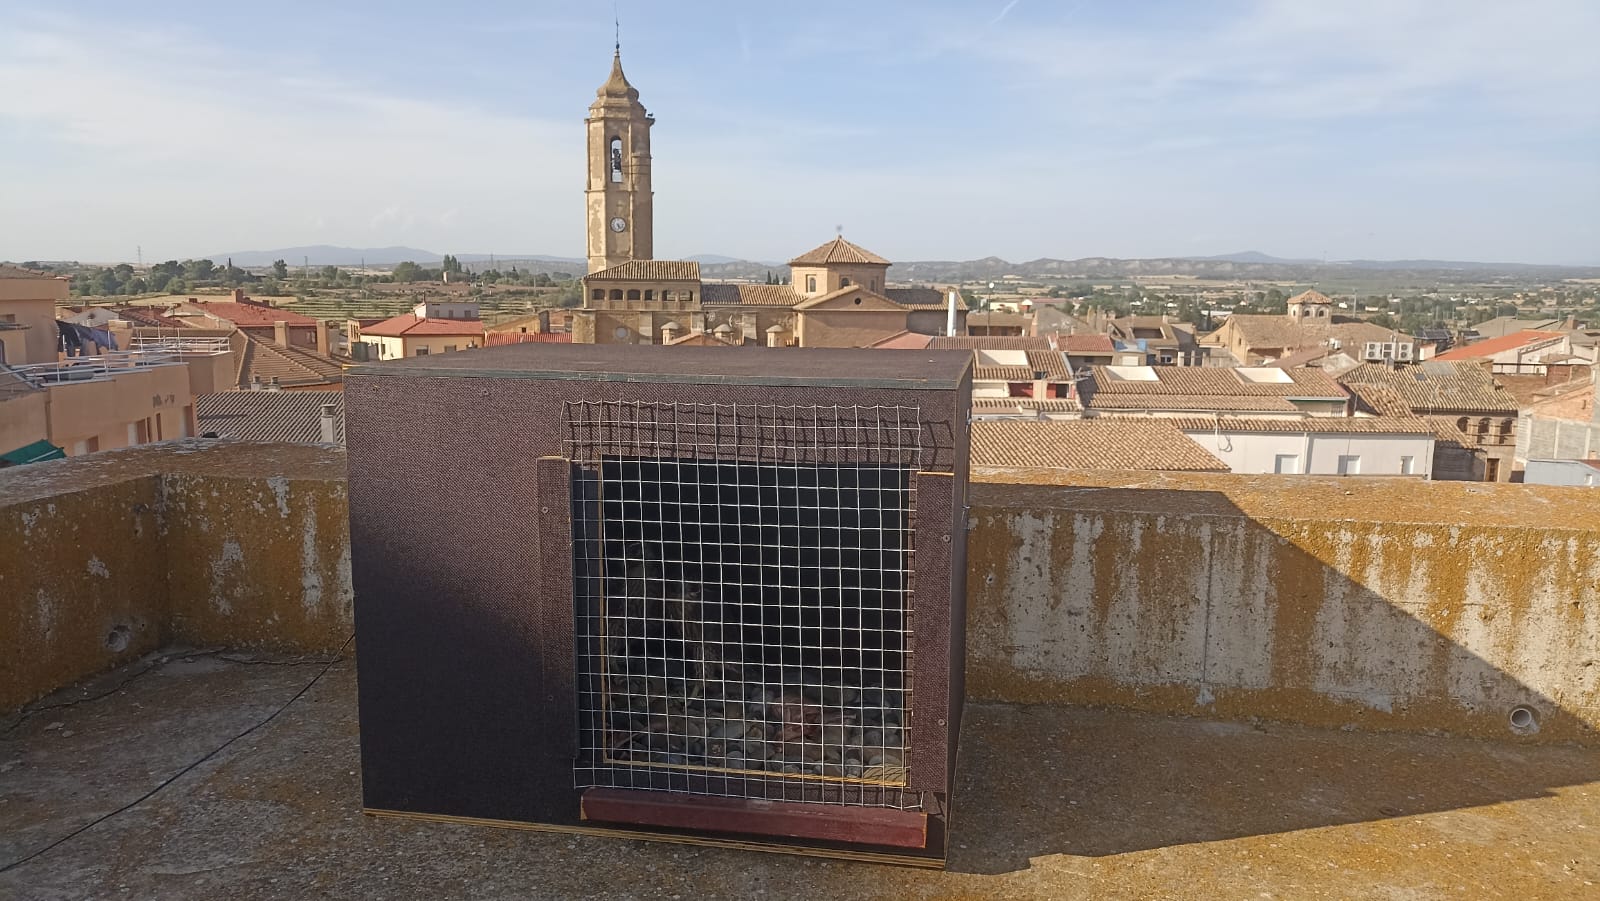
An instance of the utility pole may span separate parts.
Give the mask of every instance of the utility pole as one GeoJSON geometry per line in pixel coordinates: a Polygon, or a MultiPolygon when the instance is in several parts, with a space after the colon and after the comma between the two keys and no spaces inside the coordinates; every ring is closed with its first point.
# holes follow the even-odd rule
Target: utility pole
{"type": "Polygon", "coordinates": [[[142,267],[142,245],[136,245],[136,261],[138,266],[142,267]]]}

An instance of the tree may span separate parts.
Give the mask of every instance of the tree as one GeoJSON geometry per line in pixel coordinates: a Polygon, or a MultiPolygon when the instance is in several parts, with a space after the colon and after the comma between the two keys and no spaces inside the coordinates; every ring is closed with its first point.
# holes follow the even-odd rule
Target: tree
{"type": "Polygon", "coordinates": [[[338,279],[340,272],[336,266],[330,265],[326,265],[321,268],[320,273],[322,278],[328,282],[332,282],[338,279]]]}
{"type": "Polygon", "coordinates": [[[215,273],[215,264],[209,259],[187,260],[183,265],[183,270],[185,277],[191,280],[205,280],[213,277],[215,273]]]}
{"type": "Polygon", "coordinates": [[[173,279],[172,274],[153,268],[149,274],[148,279],[149,290],[159,292],[167,290],[173,279]]]}
{"type": "Polygon", "coordinates": [[[408,283],[418,281],[423,277],[423,271],[419,265],[412,261],[405,261],[395,266],[391,273],[395,282],[408,283]]]}
{"type": "Polygon", "coordinates": [[[279,259],[272,262],[272,269],[274,277],[280,280],[288,278],[288,266],[285,260],[279,259]]]}

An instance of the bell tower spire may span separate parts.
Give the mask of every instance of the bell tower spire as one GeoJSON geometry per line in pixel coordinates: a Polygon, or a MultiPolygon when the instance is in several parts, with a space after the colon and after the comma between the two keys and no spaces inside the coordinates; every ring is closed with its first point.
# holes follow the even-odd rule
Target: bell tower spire
{"type": "Polygon", "coordinates": [[[590,273],[636,259],[650,259],[653,254],[653,195],[650,172],[650,129],[654,120],[639,101],[639,92],[627,81],[620,59],[620,26],[618,22],[610,77],[598,90],[587,119],[588,157],[587,209],[588,269],[590,273]]]}

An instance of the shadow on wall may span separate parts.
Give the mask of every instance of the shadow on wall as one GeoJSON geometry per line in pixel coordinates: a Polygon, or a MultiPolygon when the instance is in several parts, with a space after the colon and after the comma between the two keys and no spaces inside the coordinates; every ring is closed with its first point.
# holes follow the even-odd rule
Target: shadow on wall
{"type": "MultiPolygon", "coordinates": [[[[1332,728],[1448,734],[1543,744],[1594,741],[1600,608],[1592,600],[1600,565],[1600,536],[1592,531],[1383,522],[1381,511],[1366,520],[1252,518],[1219,491],[984,485],[975,487],[969,569],[968,694],[974,700],[1069,703],[1228,719],[1294,722],[1332,728]]],[[[1343,747],[1321,735],[1291,776],[1259,785],[1249,782],[1254,744],[1242,743],[1237,756],[1187,755],[1175,747],[1141,775],[1074,752],[1085,746],[1073,735],[1043,736],[1016,758],[983,766],[973,779],[1006,778],[1038,784],[1041,799],[1082,793],[1114,773],[1149,783],[1106,788],[1129,805],[1075,834],[1071,848],[1021,841],[1017,854],[1101,854],[1343,823],[1539,796],[1556,786],[1600,779],[1595,754],[1580,752],[1571,768],[1524,772],[1506,766],[1490,744],[1402,735],[1343,747]],[[1449,787],[1416,796],[1397,791],[1409,769],[1449,768],[1457,777],[1449,787]],[[1256,816],[1215,817],[1242,792],[1256,816]],[[1330,783],[1357,803],[1312,803],[1330,783]],[[1195,758],[1222,763],[1213,773],[1197,771],[1195,758]],[[1472,768],[1499,760],[1489,775],[1472,768]]],[[[990,793],[967,782],[960,802],[968,812],[957,830],[995,828],[1018,812],[984,809],[990,793]]]]}

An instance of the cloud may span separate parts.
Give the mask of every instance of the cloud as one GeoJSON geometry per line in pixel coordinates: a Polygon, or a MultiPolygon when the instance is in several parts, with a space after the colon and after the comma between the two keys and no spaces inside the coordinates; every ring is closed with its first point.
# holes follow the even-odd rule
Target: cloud
{"type": "MultiPolygon", "coordinates": [[[[114,229],[151,229],[151,220],[176,219],[173,254],[202,253],[279,234],[287,244],[309,218],[352,243],[370,238],[427,241],[456,224],[460,194],[503,198],[508,219],[534,195],[568,193],[583,165],[581,134],[561,123],[379,91],[332,74],[212,44],[181,31],[24,19],[0,34],[0,128],[15,130],[54,150],[51,163],[59,182],[51,184],[43,170],[29,187],[18,186],[17,203],[60,204],[60,196],[94,191],[102,226],[114,229]],[[128,221],[128,207],[145,208],[144,224],[128,221]]],[[[0,244],[20,244],[25,236],[0,223],[0,244]]],[[[576,244],[581,236],[560,240],[552,228],[548,246],[576,244]]],[[[573,215],[581,215],[581,197],[572,196],[573,215]]]]}
{"type": "Polygon", "coordinates": [[[994,18],[990,20],[989,25],[993,26],[1003,21],[1006,17],[1021,0],[1009,0],[994,18]]]}

